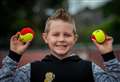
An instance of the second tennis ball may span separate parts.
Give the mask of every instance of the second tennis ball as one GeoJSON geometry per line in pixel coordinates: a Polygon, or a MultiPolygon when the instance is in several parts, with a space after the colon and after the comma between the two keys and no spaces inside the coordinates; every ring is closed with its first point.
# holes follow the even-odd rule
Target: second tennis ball
{"type": "Polygon", "coordinates": [[[106,35],[105,35],[104,31],[103,31],[100,29],[96,30],[92,33],[92,39],[95,39],[97,43],[104,43],[105,39],[106,39],[106,35]]]}

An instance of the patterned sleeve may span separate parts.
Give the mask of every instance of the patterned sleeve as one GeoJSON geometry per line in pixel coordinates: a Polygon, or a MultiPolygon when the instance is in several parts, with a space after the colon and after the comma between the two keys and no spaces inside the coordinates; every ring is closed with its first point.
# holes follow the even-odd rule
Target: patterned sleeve
{"type": "Polygon", "coordinates": [[[92,68],[95,81],[96,82],[120,82],[120,62],[113,56],[113,52],[111,52],[107,54],[105,58],[104,56],[103,58],[105,62],[104,61],[105,69],[104,70],[100,67],[94,63],[92,63],[92,68]]]}
{"type": "Polygon", "coordinates": [[[2,64],[3,62],[3,65],[1,69],[0,70],[0,82],[30,82],[30,64],[26,64],[26,65],[21,67],[17,69],[17,62],[14,60],[17,58],[13,59],[15,58],[11,58],[10,54],[9,56],[7,56],[4,58],[2,64]]]}

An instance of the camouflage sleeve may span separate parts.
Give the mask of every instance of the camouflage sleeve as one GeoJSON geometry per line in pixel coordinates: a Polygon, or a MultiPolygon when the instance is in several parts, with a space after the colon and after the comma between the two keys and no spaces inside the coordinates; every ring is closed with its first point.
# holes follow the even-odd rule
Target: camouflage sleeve
{"type": "Polygon", "coordinates": [[[113,52],[111,52],[107,54],[105,58],[104,56],[103,58],[105,62],[104,61],[105,69],[104,70],[100,67],[94,63],[92,63],[92,68],[95,81],[96,82],[120,82],[120,62],[113,56],[113,52]]]}
{"type": "Polygon", "coordinates": [[[2,64],[3,62],[3,65],[1,69],[0,70],[0,82],[30,82],[30,64],[28,64],[17,69],[17,62],[14,57],[13,59],[12,57],[8,55],[9,56],[7,56],[4,58],[2,64]]]}

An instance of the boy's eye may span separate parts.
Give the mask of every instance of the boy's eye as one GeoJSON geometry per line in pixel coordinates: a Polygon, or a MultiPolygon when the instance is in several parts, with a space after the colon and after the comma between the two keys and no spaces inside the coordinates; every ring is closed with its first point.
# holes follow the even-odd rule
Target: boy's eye
{"type": "Polygon", "coordinates": [[[64,36],[67,37],[73,36],[71,34],[65,33],[64,36]]]}
{"type": "Polygon", "coordinates": [[[58,35],[60,34],[57,33],[53,34],[53,36],[60,36],[58,35]]]}

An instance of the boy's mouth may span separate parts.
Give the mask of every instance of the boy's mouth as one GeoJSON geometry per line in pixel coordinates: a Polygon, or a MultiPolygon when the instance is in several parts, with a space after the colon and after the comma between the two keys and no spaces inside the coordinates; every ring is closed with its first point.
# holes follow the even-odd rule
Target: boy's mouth
{"type": "Polygon", "coordinates": [[[67,48],[67,45],[57,45],[55,46],[61,49],[63,49],[67,48]]]}

